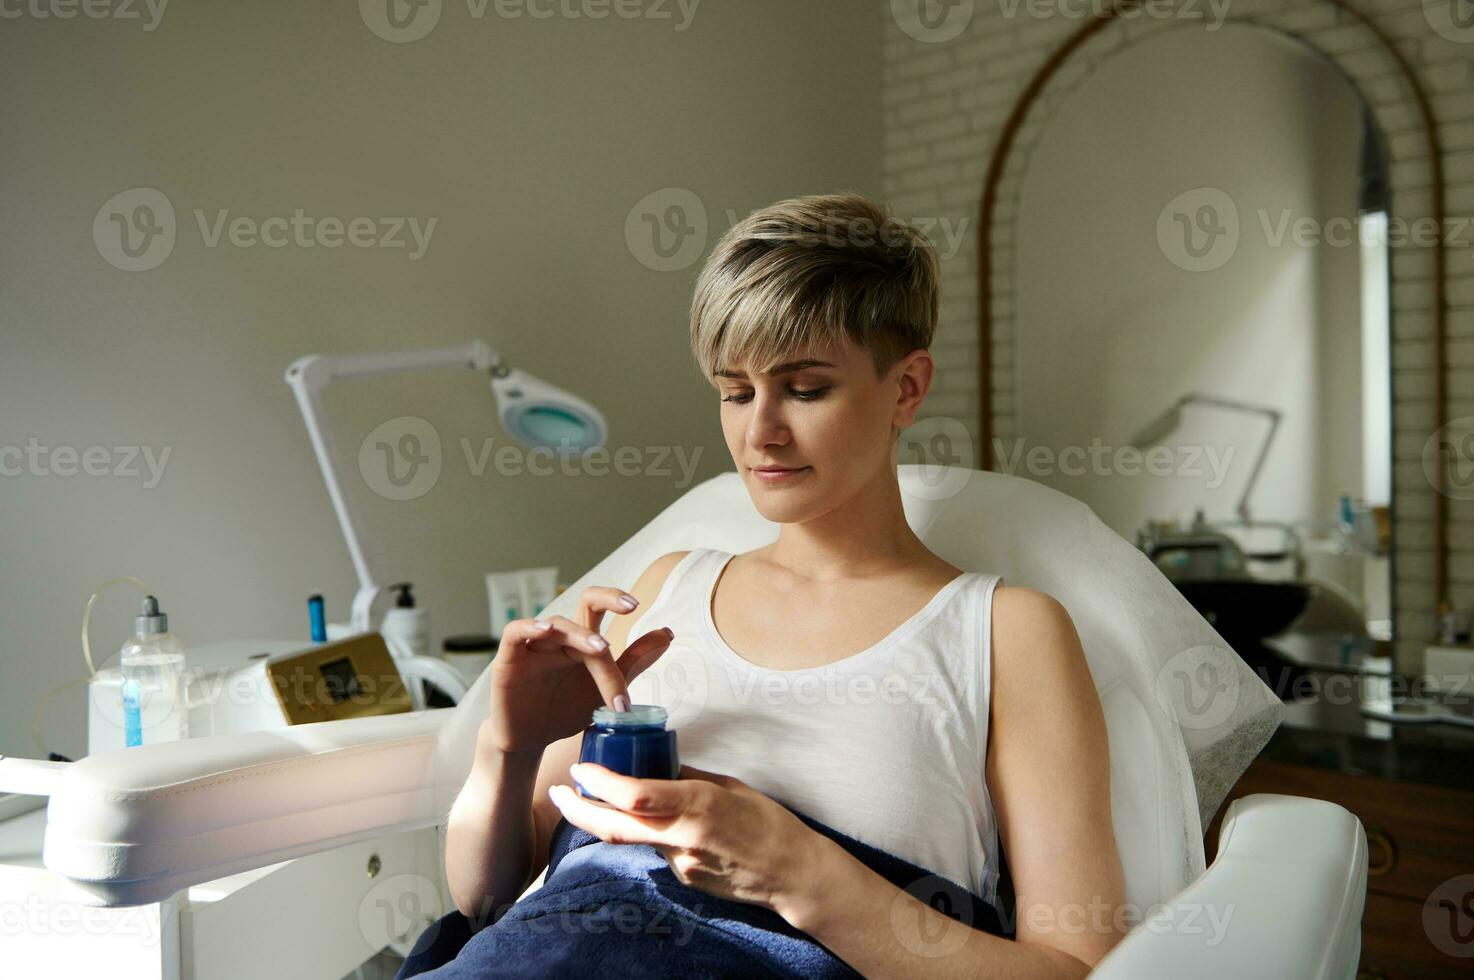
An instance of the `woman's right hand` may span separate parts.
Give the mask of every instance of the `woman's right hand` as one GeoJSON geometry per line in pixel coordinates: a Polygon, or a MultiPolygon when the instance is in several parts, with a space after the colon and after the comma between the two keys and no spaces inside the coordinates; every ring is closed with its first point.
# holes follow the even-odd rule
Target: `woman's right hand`
{"type": "Polygon", "coordinates": [[[538,627],[538,620],[520,619],[507,624],[490,669],[490,707],[485,734],[492,746],[506,753],[539,753],[547,746],[586,728],[593,710],[601,705],[613,707],[615,696],[628,696],[628,683],[666,651],[673,636],[665,629],[652,631],[627,644],[617,661],[606,641],[595,629],[605,611],[626,616],[637,608],[619,604],[629,594],[617,588],[590,586],[583,592],[578,615],[582,625],[562,616],[543,617],[546,626],[538,627]]]}

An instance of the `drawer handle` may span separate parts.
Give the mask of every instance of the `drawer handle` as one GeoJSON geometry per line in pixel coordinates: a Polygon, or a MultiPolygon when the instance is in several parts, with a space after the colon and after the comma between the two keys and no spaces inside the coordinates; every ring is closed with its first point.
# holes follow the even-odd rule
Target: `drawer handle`
{"type": "Polygon", "coordinates": [[[1367,832],[1367,840],[1369,853],[1368,866],[1368,875],[1372,877],[1383,876],[1391,872],[1396,862],[1396,848],[1390,836],[1378,828],[1367,832]]]}

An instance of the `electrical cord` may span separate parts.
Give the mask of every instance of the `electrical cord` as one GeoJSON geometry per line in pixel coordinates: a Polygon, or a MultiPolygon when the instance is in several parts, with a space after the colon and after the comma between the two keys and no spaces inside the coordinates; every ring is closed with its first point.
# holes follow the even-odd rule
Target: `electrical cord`
{"type": "Polygon", "coordinates": [[[145,583],[134,577],[125,575],[110,579],[101,584],[91,595],[84,610],[81,625],[81,640],[82,650],[87,669],[86,675],[52,688],[37,704],[32,720],[32,740],[38,754],[48,755],[43,738],[43,722],[45,710],[56,695],[79,684],[90,682],[95,677],[97,672],[90,648],[89,631],[91,612],[101,593],[109,587],[125,583],[135,585],[147,595],[149,590],[145,583]]]}

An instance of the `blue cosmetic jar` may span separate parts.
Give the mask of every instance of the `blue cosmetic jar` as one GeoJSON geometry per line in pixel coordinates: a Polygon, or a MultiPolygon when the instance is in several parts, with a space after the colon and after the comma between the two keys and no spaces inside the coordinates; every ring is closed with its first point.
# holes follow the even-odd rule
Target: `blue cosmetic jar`
{"type": "MultiPolygon", "coordinates": [[[[620,712],[604,707],[594,709],[590,726],[584,731],[579,762],[599,764],[613,771],[638,778],[676,779],[679,772],[676,732],[666,728],[668,715],[666,709],[658,705],[632,705],[629,711],[620,712]]],[[[586,799],[600,800],[588,792],[575,780],[576,791],[586,799]]]]}

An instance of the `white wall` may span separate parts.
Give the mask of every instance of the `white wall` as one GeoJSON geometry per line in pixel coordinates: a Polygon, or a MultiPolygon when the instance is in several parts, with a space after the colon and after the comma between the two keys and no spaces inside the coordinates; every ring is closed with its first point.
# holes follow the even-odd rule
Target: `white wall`
{"type": "MultiPolygon", "coordinates": [[[[83,673],[77,630],[85,599],[104,578],[131,573],[151,585],[186,641],[306,634],[305,596],[323,591],[331,618],[345,617],[355,580],[283,370],[294,357],[317,351],[386,350],[486,338],[517,363],[602,405],[613,427],[611,447],[635,447],[637,476],[471,476],[457,440],[505,442],[483,381],[467,372],[388,379],[330,393],[350,489],[383,553],[382,581],[415,580],[440,635],[487,629],[483,571],[555,563],[570,582],[682,492],[683,487],[729,468],[713,397],[687,351],[686,312],[699,261],[730,218],[788,196],[845,188],[879,192],[879,32],[872,13],[842,0],[799,4],[776,0],[700,3],[685,28],[680,6],[660,4],[674,19],[507,19],[447,1],[432,32],[413,43],[392,44],[369,31],[355,3],[170,4],[154,31],[135,21],[8,19],[1,34],[0,277],[0,447],[146,447],[169,454],[159,485],[145,489],[139,477],[23,474],[0,478],[0,753],[32,755],[31,708],[48,690],[83,673]],[[262,220],[301,209],[309,216],[439,219],[423,257],[410,261],[406,249],[206,246],[193,211],[262,220]],[[379,422],[402,414],[426,418],[442,439],[442,476],[415,501],[392,502],[371,494],[355,468],[359,442],[379,422]],[[124,272],[103,261],[92,222],[110,196],[141,185],[164,193],[178,216],[174,251],[152,271],[124,272]],[[710,218],[704,246],[680,269],[656,272],[625,241],[626,220],[640,200],[668,186],[692,191],[710,218]],[[688,476],[666,452],[697,460],[688,476]]],[[[45,723],[45,747],[75,757],[85,750],[80,687],[60,694],[45,723]]],[[[92,637],[102,657],[122,643],[137,597],[123,589],[98,603],[92,637]]]]}

